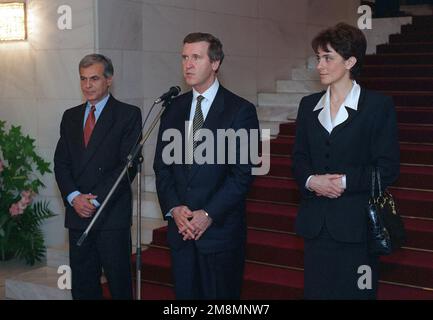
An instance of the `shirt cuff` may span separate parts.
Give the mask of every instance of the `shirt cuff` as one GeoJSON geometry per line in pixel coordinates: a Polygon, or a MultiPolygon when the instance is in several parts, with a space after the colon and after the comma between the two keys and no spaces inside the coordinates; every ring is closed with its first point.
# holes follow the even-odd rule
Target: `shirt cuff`
{"type": "Polygon", "coordinates": [[[341,177],[342,181],[342,188],[345,189],[346,189],[346,175],[343,175],[342,179],[341,177]]]}
{"type": "Polygon", "coordinates": [[[81,194],[79,191],[75,191],[71,193],[67,196],[67,200],[71,207],[73,207],[72,202],[75,197],[81,194]]]}
{"type": "Polygon", "coordinates": [[[310,175],[306,181],[305,186],[306,189],[312,192],[314,191],[308,187],[310,179],[315,175],[310,175]]]}
{"type": "Polygon", "coordinates": [[[100,203],[95,199],[92,199],[90,200],[91,202],[96,208],[100,207],[100,203]]]}
{"type": "Polygon", "coordinates": [[[169,212],[165,214],[165,217],[169,217],[173,218],[172,214],[172,210],[175,208],[172,208],[169,212]]]}

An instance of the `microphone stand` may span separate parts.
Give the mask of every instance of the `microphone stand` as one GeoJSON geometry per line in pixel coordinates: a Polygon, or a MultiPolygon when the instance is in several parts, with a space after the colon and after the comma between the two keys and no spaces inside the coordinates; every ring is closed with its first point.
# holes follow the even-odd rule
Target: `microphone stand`
{"type": "Polygon", "coordinates": [[[115,191],[129,168],[133,166],[133,162],[137,157],[140,154],[137,165],[138,178],[137,211],[137,239],[136,248],[137,252],[136,261],[136,283],[137,287],[136,294],[136,299],[141,300],[141,164],[143,160],[140,152],[145,142],[147,141],[166,108],[172,103],[171,98],[164,100],[164,102],[161,109],[144,135],[139,143],[135,145],[134,150],[127,156],[127,163],[109,192],[107,196],[97,211],[94,217],[77,242],[77,246],[81,246],[81,245],[87,237],[93,226],[115,191]]]}

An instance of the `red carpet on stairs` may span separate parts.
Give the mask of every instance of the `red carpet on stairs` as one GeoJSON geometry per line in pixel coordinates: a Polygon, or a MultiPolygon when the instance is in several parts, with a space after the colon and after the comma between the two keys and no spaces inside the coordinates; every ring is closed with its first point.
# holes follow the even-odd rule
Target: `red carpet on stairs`
{"type": "MultiPolygon", "coordinates": [[[[414,17],[412,25],[404,26],[401,34],[390,36],[390,43],[377,46],[377,54],[366,57],[365,65],[360,84],[368,88],[382,92],[393,97],[397,109],[401,155],[401,174],[399,180],[391,189],[405,224],[408,240],[405,247],[392,255],[381,258],[379,299],[433,299],[433,16],[423,17],[414,17]]],[[[294,234],[294,224],[300,197],[298,189],[292,176],[290,156],[296,128],[295,123],[281,124],[278,137],[271,142],[271,167],[268,176],[256,178],[247,202],[247,221],[248,225],[247,254],[242,299],[303,299],[303,240],[294,234]]],[[[154,230],[153,245],[142,253],[143,299],[174,299],[169,251],[166,240],[166,227],[154,230]]],[[[109,293],[105,287],[107,298],[109,293]]]]}

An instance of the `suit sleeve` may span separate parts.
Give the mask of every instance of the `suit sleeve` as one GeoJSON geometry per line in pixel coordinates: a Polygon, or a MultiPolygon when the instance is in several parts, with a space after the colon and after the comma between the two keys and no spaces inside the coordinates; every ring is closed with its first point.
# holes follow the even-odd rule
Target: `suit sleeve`
{"type": "MultiPolygon", "coordinates": [[[[252,175],[252,169],[253,165],[250,161],[246,164],[240,164],[237,160],[235,164],[230,165],[229,171],[224,182],[214,194],[208,203],[203,209],[205,210],[216,224],[221,224],[229,213],[230,214],[232,208],[236,207],[241,202],[245,200],[248,192],[254,179],[252,175]]],[[[256,110],[254,105],[248,103],[245,107],[241,108],[236,118],[233,123],[233,128],[235,131],[241,129],[247,129],[249,133],[251,129],[259,130],[259,125],[256,110]]],[[[237,142],[236,147],[236,151],[237,159],[240,159],[241,147],[237,142]]],[[[249,146],[252,141],[249,140],[249,146]]]]}
{"type": "Polygon", "coordinates": [[[305,113],[308,106],[305,101],[305,98],[303,98],[300,103],[297,116],[296,125],[296,131],[295,142],[292,153],[292,171],[295,178],[299,187],[301,194],[305,197],[311,197],[315,194],[310,191],[305,187],[308,177],[315,174],[314,169],[313,171],[310,152],[310,148],[307,135],[307,119],[305,113]]]}
{"type": "Polygon", "coordinates": [[[72,158],[69,151],[67,142],[65,125],[67,122],[67,114],[65,113],[62,118],[60,129],[60,138],[57,144],[54,157],[54,167],[55,177],[65,205],[69,205],[66,199],[68,195],[78,189],[72,175],[72,158]]]}
{"type": "Polygon", "coordinates": [[[382,105],[378,105],[378,110],[375,116],[370,145],[371,163],[367,166],[354,166],[341,168],[342,172],[346,174],[347,192],[364,192],[371,190],[371,174],[373,167],[377,167],[380,172],[383,189],[395,182],[399,176],[400,158],[400,152],[398,140],[398,132],[395,108],[391,98],[386,96],[382,105]]]}
{"type": "Polygon", "coordinates": [[[175,180],[173,176],[172,170],[172,166],[170,163],[169,165],[164,162],[162,158],[162,151],[168,143],[167,141],[162,141],[162,136],[164,132],[167,128],[167,119],[166,114],[170,109],[166,109],[161,120],[158,135],[153,168],[155,173],[157,194],[163,216],[166,221],[168,217],[165,215],[173,208],[182,205],[181,201],[179,199],[175,186],[175,180]]]}
{"type": "MultiPolygon", "coordinates": [[[[127,156],[131,153],[138,136],[140,135],[142,122],[141,112],[139,108],[134,108],[134,110],[125,122],[123,135],[120,143],[120,147],[118,151],[120,160],[118,164],[110,173],[105,176],[105,178],[100,180],[97,185],[93,188],[92,193],[98,196],[97,201],[101,204],[105,199],[127,163],[127,156]]],[[[136,161],[133,166],[129,168],[127,173],[119,185],[118,188],[114,193],[110,201],[116,201],[116,198],[126,190],[130,188],[130,183],[134,178],[136,174],[136,161]]],[[[112,151],[116,153],[116,150],[112,151]]]]}

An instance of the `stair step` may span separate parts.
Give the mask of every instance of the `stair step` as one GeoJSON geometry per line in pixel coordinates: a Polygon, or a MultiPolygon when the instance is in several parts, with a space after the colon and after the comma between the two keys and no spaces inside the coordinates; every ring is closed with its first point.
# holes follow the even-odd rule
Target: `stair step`
{"type": "Polygon", "coordinates": [[[394,102],[396,106],[404,106],[425,107],[433,107],[433,92],[413,91],[408,92],[394,91],[383,91],[384,95],[392,96],[394,102]]]}
{"type": "Polygon", "coordinates": [[[247,225],[250,227],[260,228],[274,230],[284,232],[294,232],[294,224],[296,216],[298,210],[298,206],[293,204],[278,204],[259,201],[248,200],[246,204],[247,220],[247,225]]]}
{"type": "Polygon", "coordinates": [[[408,42],[406,43],[421,42],[426,41],[426,39],[433,39],[433,32],[428,30],[424,31],[424,30],[421,32],[407,32],[400,34],[394,34],[389,36],[389,42],[392,43],[403,43],[408,42]]]}
{"type": "Polygon", "coordinates": [[[294,107],[298,107],[300,100],[306,95],[303,93],[258,93],[258,106],[281,106],[294,107]]]}
{"type": "MultiPolygon", "coordinates": [[[[260,298],[273,299],[301,299],[303,292],[303,280],[302,273],[296,272],[292,270],[288,270],[283,268],[267,266],[249,262],[246,262],[245,266],[242,299],[256,299],[260,298]]],[[[161,248],[150,248],[142,254],[143,267],[142,270],[142,279],[147,280],[156,281],[164,283],[173,283],[171,268],[171,259],[168,250],[161,248]]],[[[133,257],[133,265],[135,260],[135,254],[133,257]]]]}
{"type": "MultiPolygon", "coordinates": [[[[302,238],[294,235],[253,230],[249,230],[246,254],[246,259],[250,261],[265,262],[265,263],[296,268],[303,268],[303,256],[304,244],[302,238]]],[[[416,251],[405,249],[399,249],[391,255],[381,257],[381,266],[380,279],[382,280],[395,282],[418,286],[425,286],[433,288],[433,252],[416,251]]],[[[166,238],[166,228],[162,228],[158,230],[163,238],[166,238]]],[[[169,279],[165,279],[165,282],[169,279]]]]}
{"type": "MultiPolygon", "coordinates": [[[[433,190],[433,167],[429,166],[422,166],[404,165],[400,165],[400,175],[394,186],[405,188],[426,189],[433,190]]],[[[292,159],[288,157],[271,156],[271,163],[270,170],[268,176],[284,178],[293,178],[292,171],[292,159]]]]}
{"type": "MultiPolygon", "coordinates": [[[[402,163],[411,164],[433,165],[433,145],[412,144],[410,143],[400,142],[400,159],[402,163]]],[[[271,141],[271,154],[274,155],[287,156],[291,155],[292,149],[294,142],[294,136],[286,137],[278,137],[271,141]]]]}
{"type": "MultiPolygon", "coordinates": [[[[398,133],[400,141],[408,142],[421,143],[433,143],[433,123],[428,125],[410,124],[398,124],[399,133],[398,133]]],[[[294,136],[296,132],[296,122],[288,122],[280,124],[280,136],[294,136]]]]}
{"type": "Polygon", "coordinates": [[[411,107],[396,107],[397,115],[397,119],[399,123],[422,124],[433,124],[433,108],[411,107]]]}
{"type": "Polygon", "coordinates": [[[388,90],[411,91],[432,91],[433,85],[433,75],[432,77],[414,78],[362,78],[359,82],[361,86],[372,90],[384,91],[388,90]]]}
{"type": "MultiPolygon", "coordinates": [[[[295,181],[291,179],[284,179],[268,177],[257,177],[249,194],[249,199],[265,201],[276,202],[283,204],[298,204],[300,201],[300,195],[299,190],[295,181]]],[[[395,200],[397,206],[401,215],[425,218],[433,218],[433,192],[426,190],[420,190],[402,189],[391,186],[390,190],[395,200]]]]}
{"type": "MultiPolygon", "coordinates": [[[[288,232],[295,233],[295,228],[294,227],[298,206],[293,204],[277,204],[265,202],[249,200],[247,203],[247,222],[249,227],[260,228],[282,232],[288,232]]],[[[403,217],[403,220],[407,235],[407,241],[404,247],[429,250],[433,250],[433,220],[415,218],[403,217]]]]}
{"type": "MultiPolygon", "coordinates": [[[[254,264],[245,269],[244,278],[251,280],[244,282],[242,290],[242,299],[247,300],[262,299],[277,300],[302,299],[303,295],[303,271],[254,264]],[[264,274],[272,274],[274,278],[270,279],[266,282],[262,281],[258,281],[254,278],[255,273],[264,274]]],[[[433,290],[403,286],[402,285],[380,282],[378,290],[378,300],[433,300],[433,290]]],[[[142,280],[142,300],[174,300],[175,298],[173,287],[162,284],[152,284],[142,280]]],[[[104,297],[110,299],[108,285],[104,283],[103,287],[104,297]]]]}
{"type": "Polygon", "coordinates": [[[317,80],[306,80],[302,81],[296,80],[278,80],[276,85],[277,89],[276,92],[281,93],[312,93],[320,91],[327,89],[317,80]]]}
{"type": "MultiPolygon", "coordinates": [[[[375,51],[379,54],[386,53],[429,53],[433,52],[433,42],[415,42],[413,43],[398,43],[382,44],[377,46],[377,51],[375,51]]],[[[432,31],[433,33],[433,28],[432,31]]]]}
{"type": "MultiPolygon", "coordinates": [[[[430,107],[433,107],[433,92],[425,91],[405,91],[407,92],[381,90],[384,94],[392,97],[394,102],[396,106],[430,107]]],[[[282,107],[286,106],[294,110],[297,110],[300,101],[306,94],[282,93],[259,93],[259,106],[273,106],[282,107]]]]}
{"type": "Polygon", "coordinates": [[[433,66],[430,61],[430,64],[420,65],[382,65],[364,65],[361,75],[363,79],[363,77],[429,77],[433,76],[433,66]]]}
{"type": "Polygon", "coordinates": [[[57,268],[47,267],[44,267],[29,271],[5,280],[5,295],[7,299],[22,300],[71,300],[72,298],[70,290],[63,290],[59,289],[57,283],[60,275],[57,272],[57,268]]]}
{"type": "Polygon", "coordinates": [[[320,80],[320,78],[316,69],[304,68],[295,68],[293,69],[292,70],[292,80],[320,80]]]}
{"type": "Polygon", "coordinates": [[[264,106],[260,105],[256,108],[258,119],[261,121],[273,121],[286,122],[289,117],[296,118],[298,106],[264,106]]]}
{"type": "Polygon", "coordinates": [[[401,34],[421,33],[422,32],[433,33],[433,24],[429,25],[427,24],[421,25],[423,24],[410,24],[406,25],[403,25],[401,28],[401,34]]]}
{"type": "Polygon", "coordinates": [[[364,62],[366,65],[389,64],[409,65],[424,64],[430,64],[433,60],[433,53],[392,53],[386,54],[366,55],[364,62]]]}

